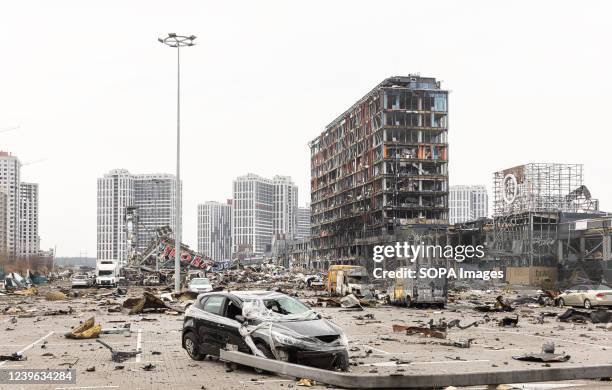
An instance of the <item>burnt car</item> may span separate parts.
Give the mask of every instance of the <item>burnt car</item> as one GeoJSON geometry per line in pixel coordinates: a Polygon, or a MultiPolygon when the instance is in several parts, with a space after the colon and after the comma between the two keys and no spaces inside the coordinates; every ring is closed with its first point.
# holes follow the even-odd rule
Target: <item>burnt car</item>
{"type": "Polygon", "coordinates": [[[220,291],[201,294],[185,313],[182,334],[182,346],[193,360],[202,360],[208,355],[219,356],[221,349],[235,350],[263,357],[320,368],[346,371],[348,367],[348,339],[340,327],[317,314],[310,307],[298,300],[282,293],[270,291],[238,291],[226,292],[220,291]]]}

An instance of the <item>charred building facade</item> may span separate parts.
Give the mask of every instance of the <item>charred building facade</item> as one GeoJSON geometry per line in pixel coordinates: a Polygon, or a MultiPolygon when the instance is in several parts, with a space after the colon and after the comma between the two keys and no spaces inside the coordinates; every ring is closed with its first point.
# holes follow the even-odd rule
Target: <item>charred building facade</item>
{"type": "Polygon", "coordinates": [[[441,89],[440,83],[434,78],[410,75],[387,78],[328,125],[322,133],[310,143],[311,153],[311,238],[313,266],[324,267],[333,264],[361,264],[369,259],[370,247],[394,240],[399,234],[417,227],[436,227],[448,224],[448,92],[441,89]]]}
{"type": "Polygon", "coordinates": [[[494,173],[494,198],[493,203],[494,213],[493,224],[494,238],[491,253],[495,258],[505,261],[505,264],[519,267],[548,266],[556,266],[560,260],[559,227],[572,221],[606,215],[600,211],[598,200],[592,197],[590,192],[583,182],[583,166],[579,164],[541,163],[530,163],[499,171],[494,173]]]}

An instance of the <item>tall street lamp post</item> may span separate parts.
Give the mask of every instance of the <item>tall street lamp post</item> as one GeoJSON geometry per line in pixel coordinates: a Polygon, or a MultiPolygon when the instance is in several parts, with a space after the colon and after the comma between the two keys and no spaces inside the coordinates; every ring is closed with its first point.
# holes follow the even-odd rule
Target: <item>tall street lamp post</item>
{"type": "Polygon", "coordinates": [[[175,292],[180,291],[181,286],[180,271],[181,249],[181,201],[180,162],[180,47],[193,46],[193,42],[197,37],[193,35],[189,36],[178,35],[174,33],[170,33],[164,38],[158,38],[158,41],[172,48],[177,48],[177,143],[176,180],[176,203],[175,232],[175,292]]]}

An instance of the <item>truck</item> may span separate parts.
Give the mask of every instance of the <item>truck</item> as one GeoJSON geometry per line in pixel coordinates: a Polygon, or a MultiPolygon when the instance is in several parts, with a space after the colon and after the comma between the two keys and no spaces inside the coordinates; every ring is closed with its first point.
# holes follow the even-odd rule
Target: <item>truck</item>
{"type": "MultiPolygon", "coordinates": [[[[436,278],[412,278],[408,277],[404,278],[396,278],[389,291],[389,303],[397,305],[408,306],[408,307],[423,304],[444,307],[447,302],[447,278],[443,275],[436,278]]],[[[419,265],[414,265],[413,267],[402,267],[397,270],[407,276],[409,268],[414,269],[414,274],[419,276],[419,265]]]]}
{"type": "Polygon", "coordinates": [[[350,294],[354,294],[357,296],[362,296],[367,286],[367,273],[366,268],[362,266],[346,265],[331,265],[328,270],[326,290],[330,293],[342,296],[350,294]]]}
{"type": "Polygon", "coordinates": [[[95,276],[96,285],[103,287],[116,287],[118,283],[119,278],[118,265],[116,261],[112,260],[106,260],[102,259],[97,261],[96,265],[95,276]]]}

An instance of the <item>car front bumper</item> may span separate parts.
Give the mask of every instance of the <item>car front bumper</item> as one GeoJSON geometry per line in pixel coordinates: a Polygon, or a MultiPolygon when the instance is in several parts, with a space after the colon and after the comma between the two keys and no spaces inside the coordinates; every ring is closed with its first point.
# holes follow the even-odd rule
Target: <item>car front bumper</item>
{"type": "Polygon", "coordinates": [[[345,350],[339,350],[335,351],[295,351],[294,355],[295,357],[295,363],[312,367],[331,370],[338,369],[343,371],[348,369],[348,352],[345,350]]]}

